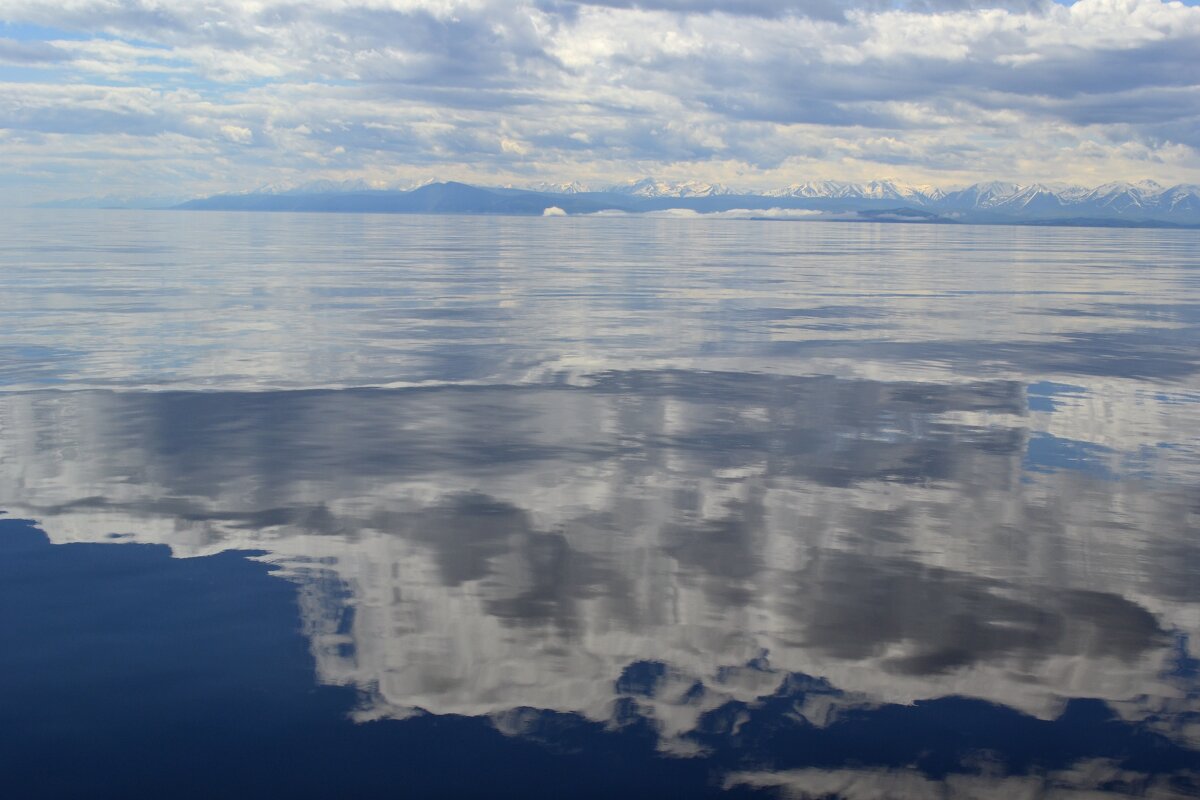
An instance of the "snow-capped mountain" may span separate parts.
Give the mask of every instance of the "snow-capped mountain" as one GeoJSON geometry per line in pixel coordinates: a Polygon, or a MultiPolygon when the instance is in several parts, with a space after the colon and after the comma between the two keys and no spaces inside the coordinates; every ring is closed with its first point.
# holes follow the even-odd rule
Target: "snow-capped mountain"
{"type": "Polygon", "coordinates": [[[1156,198],[1159,208],[1163,210],[1183,214],[1200,215],[1200,185],[1180,185],[1169,188],[1160,193],[1156,198]]]}
{"type": "Polygon", "coordinates": [[[881,180],[858,185],[856,189],[861,193],[860,197],[874,199],[898,199],[930,202],[941,198],[944,194],[934,187],[899,184],[889,180],[881,180]]]}
{"type": "Polygon", "coordinates": [[[964,188],[947,192],[931,186],[912,186],[884,180],[860,184],[832,181],[809,181],[762,193],[768,197],[834,200],[894,201],[933,211],[960,214],[985,214],[1022,219],[1084,218],[1174,221],[1188,223],[1200,222],[1200,186],[1184,185],[1165,187],[1153,181],[1108,183],[1094,188],[1078,186],[1053,186],[1041,183],[1023,184],[997,181],[977,183],[964,188]]]}
{"type": "Polygon", "coordinates": [[[986,210],[1013,213],[1051,212],[1060,210],[1070,203],[1063,195],[1042,184],[1022,185],[998,182],[977,184],[960,191],[948,193],[937,204],[957,210],[986,210]]]}
{"type": "Polygon", "coordinates": [[[1146,181],[1138,183],[1115,182],[1102,185],[1087,192],[1078,199],[1082,202],[1094,203],[1102,207],[1111,208],[1119,212],[1135,209],[1143,208],[1149,203],[1153,203],[1155,198],[1163,193],[1164,187],[1153,181],[1146,181]]]}
{"type": "Polygon", "coordinates": [[[547,182],[543,181],[520,186],[510,186],[505,188],[521,188],[529,191],[558,194],[578,194],[592,191],[588,186],[578,181],[562,182],[547,182]]]}
{"type": "Polygon", "coordinates": [[[695,181],[669,182],[648,177],[631,183],[620,184],[610,187],[607,191],[614,193],[649,198],[672,197],[684,198],[689,197],[709,197],[734,194],[738,193],[726,186],[695,181]]]}
{"type": "Polygon", "coordinates": [[[949,193],[929,206],[933,210],[960,212],[990,212],[1018,218],[1120,218],[1132,220],[1167,220],[1181,222],[1197,222],[1200,211],[1200,187],[1183,185],[1166,188],[1152,181],[1135,183],[1109,183],[1091,189],[1077,186],[1053,187],[1042,184],[982,183],[949,193]]]}
{"type": "Polygon", "coordinates": [[[940,200],[945,193],[935,187],[906,185],[887,180],[879,180],[861,184],[833,181],[809,181],[766,192],[764,196],[777,197],[850,199],[868,199],[913,201],[925,203],[940,200]]]}
{"type": "Polygon", "coordinates": [[[944,203],[951,206],[961,206],[976,209],[987,209],[994,208],[1008,202],[1020,192],[1022,187],[1017,184],[1005,182],[994,181],[974,184],[963,189],[947,193],[943,199],[944,203]]]}
{"type": "Polygon", "coordinates": [[[765,196],[774,197],[820,198],[839,198],[857,196],[857,188],[852,184],[835,181],[808,181],[801,183],[795,184],[779,189],[770,190],[764,193],[765,196]]]}

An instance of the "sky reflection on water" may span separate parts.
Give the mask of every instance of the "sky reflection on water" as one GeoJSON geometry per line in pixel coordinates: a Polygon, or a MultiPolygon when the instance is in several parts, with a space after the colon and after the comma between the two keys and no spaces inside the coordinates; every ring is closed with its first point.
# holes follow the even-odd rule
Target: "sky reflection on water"
{"type": "MultiPolygon", "coordinates": [[[[287,778],[292,791],[320,796],[320,787],[381,794],[401,782],[417,793],[652,795],[783,789],[805,796],[1035,796],[1052,791],[1191,796],[1200,773],[1200,488],[1200,246],[1189,233],[635,220],[508,220],[125,214],[124,234],[83,213],[74,228],[37,216],[7,240],[0,275],[13,307],[0,315],[0,379],[0,507],[33,523],[4,522],[4,603],[26,610],[7,623],[5,744],[25,753],[18,780],[32,780],[53,744],[137,742],[159,761],[243,743],[263,764],[306,763],[287,778]],[[320,779],[306,762],[323,749],[339,762],[320,779]],[[420,759],[378,755],[423,740],[420,759]],[[264,753],[259,737],[295,729],[264,753]],[[206,707],[203,726],[181,721],[206,707]]],[[[110,763],[90,778],[116,788],[133,779],[110,763]]],[[[263,780],[247,765],[227,785],[263,780]]],[[[226,785],[210,775],[195,791],[226,785]]]]}

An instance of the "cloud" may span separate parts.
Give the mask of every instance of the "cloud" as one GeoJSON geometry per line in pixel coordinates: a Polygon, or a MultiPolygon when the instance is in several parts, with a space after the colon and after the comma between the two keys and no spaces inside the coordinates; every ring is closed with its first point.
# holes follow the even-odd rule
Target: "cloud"
{"type": "Polygon", "coordinates": [[[720,13],[725,15],[776,18],[791,16],[811,17],[834,20],[844,20],[846,4],[831,0],[745,0],[735,3],[724,0],[585,0],[577,3],[544,3],[543,8],[561,8],[568,5],[589,6],[600,6],[624,9],[642,9],[674,12],[684,14],[707,14],[720,13]]]}
{"type": "MultiPolygon", "coordinates": [[[[273,0],[250,5],[218,0],[202,8],[142,1],[72,0],[54,8],[32,0],[0,0],[0,63],[38,70],[39,98],[23,73],[0,73],[0,129],[28,143],[4,168],[4,183],[37,182],[82,152],[98,155],[96,136],[184,136],[232,161],[204,185],[233,190],[295,174],[310,178],[527,180],[619,180],[649,174],[764,186],[815,178],[893,178],[946,185],[986,178],[1059,181],[1134,178],[1200,181],[1200,61],[1200,8],[1157,0],[1081,0],[1069,6],[1039,1],[917,0],[906,2],[635,0],[500,2],[496,0],[333,0],[303,5],[273,0]],[[54,149],[33,147],[30,135],[58,133],[54,149]]],[[[178,168],[163,165],[160,188],[178,189],[178,168]]],[[[35,192],[70,192],[64,179],[34,187],[35,192]]],[[[79,174],[74,187],[83,195],[100,173],[79,174]]]]}
{"type": "Polygon", "coordinates": [[[0,63],[5,63],[23,65],[43,64],[64,61],[70,59],[70,54],[48,42],[24,42],[6,38],[0,38],[0,63]]]}

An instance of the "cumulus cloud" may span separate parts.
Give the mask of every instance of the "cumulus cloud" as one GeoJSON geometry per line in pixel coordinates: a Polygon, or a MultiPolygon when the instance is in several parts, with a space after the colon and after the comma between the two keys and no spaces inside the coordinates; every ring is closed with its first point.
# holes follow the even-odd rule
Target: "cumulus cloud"
{"type": "Polygon", "coordinates": [[[164,135],[189,139],[175,160],[151,158],[155,170],[138,169],[138,193],[178,187],[182,173],[203,177],[188,186],[198,194],[290,179],[417,180],[447,177],[493,183],[544,180],[617,181],[646,175],[712,180],[754,188],[813,178],[891,178],[946,185],[987,178],[1086,182],[1143,178],[1200,181],[1200,7],[1161,0],[1080,0],[1070,5],[1038,0],[750,0],[740,3],[717,0],[329,0],[307,4],[214,0],[202,7],[145,0],[0,0],[0,120],[0,132],[22,146],[8,152],[2,180],[28,196],[81,194],[121,173],[133,139],[156,155],[164,135]]]}

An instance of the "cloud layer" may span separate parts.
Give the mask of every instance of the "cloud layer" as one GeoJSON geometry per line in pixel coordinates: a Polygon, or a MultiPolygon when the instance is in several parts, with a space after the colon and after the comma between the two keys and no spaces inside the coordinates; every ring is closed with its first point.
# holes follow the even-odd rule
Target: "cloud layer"
{"type": "Polygon", "coordinates": [[[1071,6],[1037,0],[923,0],[844,3],[827,0],[621,0],[502,2],[491,0],[326,0],[318,2],[214,0],[201,6],[145,0],[0,0],[0,202],[117,193],[208,193],[322,178],[400,184],[444,177],[503,184],[578,179],[610,183],[647,174],[765,187],[814,178],[893,178],[948,186],[986,178],[1082,182],[1150,178],[1172,183],[1200,177],[1200,7],[1157,0],[1080,0],[1071,6]]]}

